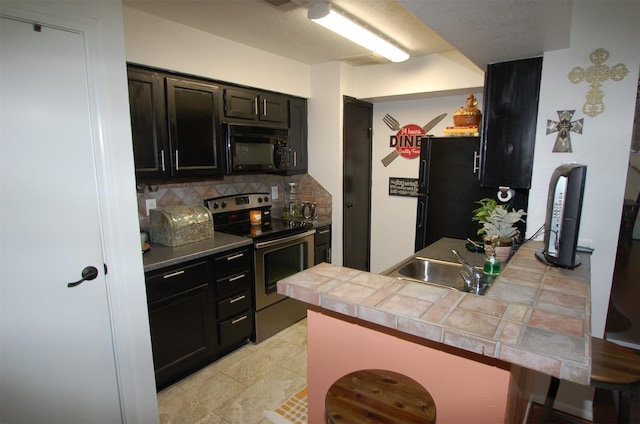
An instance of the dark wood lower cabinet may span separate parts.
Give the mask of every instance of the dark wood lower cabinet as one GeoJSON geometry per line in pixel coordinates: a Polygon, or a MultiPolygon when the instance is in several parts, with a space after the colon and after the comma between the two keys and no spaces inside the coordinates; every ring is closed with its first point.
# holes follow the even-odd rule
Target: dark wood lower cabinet
{"type": "Polygon", "coordinates": [[[214,340],[210,335],[215,329],[210,301],[208,285],[206,284],[149,305],[149,315],[156,382],[159,389],[206,364],[214,352],[214,340]]]}
{"type": "Polygon", "coordinates": [[[327,225],[325,226],[317,227],[315,236],[314,245],[314,251],[315,265],[323,262],[331,263],[331,225],[327,225]]]}
{"type": "Polygon", "coordinates": [[[147,296],[150,328],[157,390],[160,390],[194,372],[216,359],[245,343],[254,335],[251,254],[247,248],[236,250],[229,254],[219,254],[146,273],[147,296]],[[221,262],[228,266],[221,267],[221,262]]]}
{"type": "Polygon", "coordinates": [[[218,255],[215,259],[215,265],[217,305],[217,326],[218,342],[221,349],[228,349],[236,345],[250,334],[253,338],[254,324],[252,293],[253,288],[252,253],[249,249],[232,250],[227,253],[218,255]]]}

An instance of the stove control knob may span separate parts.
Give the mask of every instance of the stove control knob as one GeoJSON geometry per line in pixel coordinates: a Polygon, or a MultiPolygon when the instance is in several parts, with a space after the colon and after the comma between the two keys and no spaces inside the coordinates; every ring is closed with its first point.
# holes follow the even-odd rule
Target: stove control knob
{"type": "Polygon", "coordinates": [[[268,196],[265,196],[264,199],[265,202],[268,202],[269,200],[268,196]]]}
{"type": "Polygon", "coordinates": [[[212,206],[214,210],[219,208],[219,206],[217,202],[214,202],[212,206]]]}
{"type": "Polygon", "coordinates": [[[223,209],[226,208],[227,204],[224,200],[221,205],[221,206],[223,209]]]}
{"type": "Polygon", "coordinates": [[[263,199],[260,197],[257,198],[258,203],[262,203],[263,199]]]}

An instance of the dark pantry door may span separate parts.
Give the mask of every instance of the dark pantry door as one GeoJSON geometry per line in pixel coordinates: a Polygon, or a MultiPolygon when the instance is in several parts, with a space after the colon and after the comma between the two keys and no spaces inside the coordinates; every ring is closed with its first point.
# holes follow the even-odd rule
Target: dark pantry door
{"type": "Polygon", "coordinates": [[[344,96],[343,101],[344,110],[343,127],[343,155],[344,159],[343,180],[343,266],[368,271],[370,270],[371,207],[372,127],[372,104],[344,96]]]}

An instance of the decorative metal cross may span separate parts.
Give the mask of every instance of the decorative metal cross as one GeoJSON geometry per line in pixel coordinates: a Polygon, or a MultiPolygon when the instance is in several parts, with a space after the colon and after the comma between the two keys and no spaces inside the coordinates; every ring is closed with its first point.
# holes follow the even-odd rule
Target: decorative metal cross
{"type": "Polygon", "coordinates": [[[571,140],[569,132],[571,131],[582,134],[583,124],[583,118],[572,122],[571,119],[576,110],[566,110],[562,111],[557,111],[559,122],[547,120],[547,128],[546,133],[547,135],[554,132],[558,132],[558,134],[554,145],[553,152],[572,152],[571,140]]]}
{"type": "Polygon", "coordinates": [[[620,63],[611,67],[603,64],[609,57],[609,52],[602,48],[598,48],[589,55],[590,59],[593,65],[586,69],[579,67],[575,67],[568,73],[568,78],[572,83],[576,84],[584,80],[591,84],[591,89],[587,92],[585,104],[583,105],[582,112],[588,116],[593,117],[601,113],[606,109],[603,101],[604,93],[601,88],[601,83],[609,79],[616,81],[622,80],[629,72],[625,65],[620,63]]]}

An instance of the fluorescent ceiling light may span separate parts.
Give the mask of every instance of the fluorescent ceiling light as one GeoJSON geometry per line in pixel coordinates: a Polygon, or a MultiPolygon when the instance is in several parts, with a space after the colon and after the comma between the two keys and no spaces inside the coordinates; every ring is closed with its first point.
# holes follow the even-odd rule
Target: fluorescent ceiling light
{"type": "Polygon", "coordinates": [[[394,62],[401,62],[405,61],[409,58],[408,54],[382,38],[349,19],[343,16],[332,9],[325,3],[317,3],[308,8],[308,18],[330,30],[394,62]]]}

